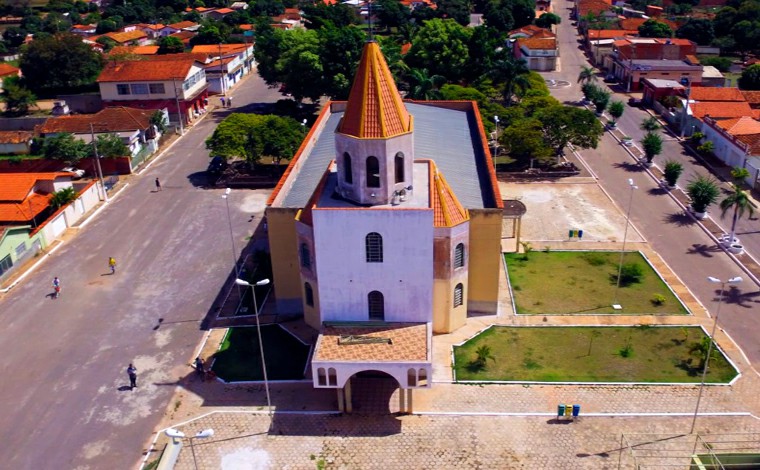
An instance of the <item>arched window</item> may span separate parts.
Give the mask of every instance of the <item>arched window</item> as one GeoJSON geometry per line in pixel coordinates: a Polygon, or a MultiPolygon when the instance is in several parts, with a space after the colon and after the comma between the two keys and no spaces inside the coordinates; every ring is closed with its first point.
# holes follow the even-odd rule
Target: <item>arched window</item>
{"type": "Polygon", "coordinates": [[[454,255],[454,268],[460,268],[465,266],[465,247],[463,243],[456,244],[454,255]]]}
{"type": "Polygon", "coordinates": [[[377,233],[373,232],[366,235],[365,240],[366,262],[383,262],[383,245],[382,236],[377,233]]]}
{"type": "Polygon", "coordinates": [[[314,303],[313,290],[310,284],[308,282],[304,284],[305,300],[306,304],[311,307],[313,307],[314,303]]]}
{"type": "Polygon", "coordinates": [[[326,386],[327,384],[326,376],[324,368],[318,368],[317,371],[318,381],[318,385],[321,386],[326,386]]]}
{"type": "Polygon", "coordinates": [[[427,386],[427,373],[426,369],[422,368],[420,368],[418,374],[418,386],[427,386]]]}
{"type": "Polygon", "coordinates": [[[344,179],[347,184],[353,184],[352,165],[351,156],[346,152],[343,154],[344,172],[344,179]]]}
{"type": "Polygon", "coordinates": [[[395,165],[395,183],[399,183],[404,182],[404,155],[402,152],[398,152],[395,157],[394,161],[395,165]]]}
{"type": "Polygon", "coordinates": [[[417,373],[415,369],[412,368],[408,369],[407,385],[410,387],[416,387],[417,385],[417,373]]]}
{"type": "Polygon", "coordinates": [[[368,302],[369,320],[384,321],[384,298],[382,293],[378,291],[373,291],[368,294],[368,302]]]}
{"type": "Polygon", "coordinates": [[[336,369],[334,368],[328,368],[328,385],[331,386],[337,386],[337,376],[336,369]]]}
{"type": "Polygon", "coordinates": [[[455,286],[454,295],[454,306],[455,308],[461,306],[463,303],[463,284],[460,283],[455,286]]]}
{"type": "Polygon", "coordinates": [[[366,169],[367,187],[372,188],[380,188],[380,175],[379,160],[373,156],[369,156],[366,161],[366,169]]]}
{"type": "Polygon", "coordinates": [[[306,243],[302,243],[300,246],[301,266],[304,268],[311,269],[311,259],[309,247],[306,243]]]}

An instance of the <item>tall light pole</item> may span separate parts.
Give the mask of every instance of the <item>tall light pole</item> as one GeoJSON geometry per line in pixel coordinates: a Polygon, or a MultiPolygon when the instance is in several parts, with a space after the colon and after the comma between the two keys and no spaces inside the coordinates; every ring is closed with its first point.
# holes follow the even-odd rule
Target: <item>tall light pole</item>
{"type": "Polygon", "coordinates": [[[494,115],[494,120],[496,128],[495,127],[494,142],[494,157],[497,155],[495,155],[498,151],[498,144],[499,124],[500,120],[498,115],[494,115]]]}
{"type": "Polygon", "coordinates": [[[686,90],[686,101],[683,107],[683,112],[681,113],[681,117],[680,122],[681,120],[680,138],[684,137],[687,120],[688,115],[687,112],[689,105],[690,97],[691,83],[690,79],[685,77],[682,81],[685,80],[686,90]]]}
{"type": "Polygon", "coordinates": [[[253,284],[239,278],[236,278],[235,283],[238,285],[251,287],[254,310],[254,314],[256,319],[256,324],[262,364],[262,368],[265,388],[268,410],[271,422],[273,412],[272,409],[268,379],[266,367],[264,350],[263,346],[258,309],[256,299],[255,287],[269,284],[271,280],[267,279],[261,280],[253,284]]]}
{"type": "Polygon", "coordinates": [[[715,333],[717,326],[723,298],[726,284],[730,284],[734,285],[740,283],[744,280],[740,276],[736,276],[725,281],[710,276],[706,279],[710,282],[721,285],[717,305],[716,312],[711,334],[710,335],[710,340],[704,364],[698,397],[692,422],[690,432],[690,434],[694,433],[695,426],[707,374],[709,361],[713,346],[715,333]]]}
{"type": "Polygon", "coordinates": [[[618,297],[621,279],[622,269],[627,239],[627,234],[630,223],[630,216],[634,191],[639,188],[633,183],[633,180],[629,178],[628,181],[630,193],[626,218],[622,248],[620,253],[619,266],[617,280],[612,308],[615,310],[621,310],[622,306],[618,302],[618,297]]]}
{"type": "MultiPolygon", "coordinates": [[[[235,277],[238,278],[240,277],[240,273],[238,265],[236,248],[235,245],[232,225],[229,204],[229,196],[231,192],[231,188],[226,188],[225,193],[222,197],[225,200],[228,222],[229,233],[231,241],[231,245],[233,264],[235,272],[235,277]]],[[[242,296],[239,286],[238,288],[238,295],[242,301],[242,296]]]]}
{"type": "Polygon", "coordinates": [[[103,192],[104,202],[108,203],[109,201],[106,188],[104,184],[102,169],[100,163],[100,156],[97,149],[97,143],[93,125],[94,124],[90,123],[91,137],[92,138],[94,157],[102,191],[103,192]]]}
{"type": "MultiPolygon", "coordinates": [[[[193,456],[194,467],[197,469],[198,467],[196,457],[194,452],[193,441],[194,438],[208,438],[214,436],[214,430],[210,428],[201,431],[192,436],[189,437],[192,456],[193,456]]],[[[172,428],[165,429],[165,434],[172,439],[171,445],[176,446],[181,446],[181,439],[187,437],[184,433],[176,429],[172,428]]],[[[176,455],[175,458],[176,461],[176,455]]]]}

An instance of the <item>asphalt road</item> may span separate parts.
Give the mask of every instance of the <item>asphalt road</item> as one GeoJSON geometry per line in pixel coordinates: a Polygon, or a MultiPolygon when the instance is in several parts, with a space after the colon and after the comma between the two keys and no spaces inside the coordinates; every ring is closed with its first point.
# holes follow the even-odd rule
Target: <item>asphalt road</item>
{"type": "MultiPolygon", "coordinates": [[[[720,287],[707,282],[706,276],[727,279],[744,273],[680,208],[668,195],[660,190],[652,179],[609,134],[605,133],[597,149],[581,151],[581,155],[599,178],[599,183],[623,210],[627,209],[630,195],[627,179],[632,178],[639,189],[635,191],[631,213],[631,221],[702,303],[714,316],[720,287]]],[[[720,314],[720,324],[737,341],[757,370],[760,363],[760,331],[756,328],[760,307],[760,289],[745,276],[745,282],[738,287],[728,290],[720,314]]],[[[570,81],[571,86],[552,90],[552,94],[558,99],[569,104],[582,99],[580,87],[576,82],[581,66],[589,66],[578,41],[579,37],[569,18],[571,1],[561,0],[555,4],[555,10],[563,19],[557,31],[562,65],[559,71],[543,74],[548,78],[570,81]]],[[[696,173],[709,173],[670,136],[666,136],[663,153],[656,161],[672,158],[682,162],[685,168],[681,183],[696,173]]],[[[738,227],[742,242],[752,254],[760,255],[760,237],[757,220],[745,219],[738,227]]],[[[646,111],[626,106],[626,110],[618,125],[626,133],[638,139],[644,135],[638,127],[642,119],[649,117],[646,111]]],[[[715,217],[726,228],[730,228],[730,220],[722,221],[715,217]]],[[[626,95],[619,95],[614,98],[627,101],[626,95]]],[[[710,213],[716,214],[719,209],[713,208],[710,213]]]]}
{"type": "MultiPolygon", "coordinates": [[[[232,269],[231,245],[223,190],[202,188],[208,157],[204,142],[222,116],[212,114],[194,127],[143,174],[137,177],[94,219],[53,253],[37,270],[0,300],[0,314],[5,325],[0,330],[0,438],[4,468],[29,469],[84,469],[129,468],[137,464],[148,438],[162,415],[180,379],[193,372],[189,365],[203,334],[199,324],[213,309],[213,305],[232,269]],[[131,361],[138,369],[138,388],[130,392],[126,368],[131,361]],[[59,300],[50,297],[53,276],[61,277],[62,292],[59,300]],[[117,273],[111,276],[106,263],[110,255],[117,260],[117,273]],[[154,193],[154,177],[160,177],[164,190],[154,193]]],[[[234,191],[230,198],[230,212],[238,254],[260,218],[251,219],[252,213],[263,210],[263,198],[253,192],[234,191]]],[[[251,77],[234,94],[235,106],[277,100],[280,94],[266,88],[258,77],[251,77]]]]}

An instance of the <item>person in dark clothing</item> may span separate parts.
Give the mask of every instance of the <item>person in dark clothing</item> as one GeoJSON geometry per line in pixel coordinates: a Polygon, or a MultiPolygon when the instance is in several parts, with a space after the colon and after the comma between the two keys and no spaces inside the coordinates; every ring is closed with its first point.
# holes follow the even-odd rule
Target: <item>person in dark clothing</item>
{"type": "Polygon", "coordinates": [[[195,363],[195,368],[197,373],[199,377],[202,381],[205,381],[206,375],[205,365],[203,360],[200,356],[196,358],[195,363]]]}
{"type": "Polygon", "coordinates": [[[136,375],[137,369],[132,365],[134,364],[130,363],[127,369],[127,373],[129,377],[130,381],[130,389],[137,387],[136,381],[137,379],[137,373],[136,375]]]}
{"type": "Polygon", "coordinates": [[[161,184],[159,178],[156,178],[155,181],[156,191],[161,191],[162,189],[161,184]]]}

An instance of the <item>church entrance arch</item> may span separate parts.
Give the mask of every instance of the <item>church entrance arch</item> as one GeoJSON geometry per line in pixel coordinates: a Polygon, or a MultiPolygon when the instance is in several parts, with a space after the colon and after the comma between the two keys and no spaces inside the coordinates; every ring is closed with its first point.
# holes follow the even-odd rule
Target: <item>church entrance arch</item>
{"type": "Polygon", "coordinates": [[[355,373],[348,379],[344,387],[338,391],[339,406],[341,410],[350,413],[364,415],[386,415],[398,412],[405,413],[409,411],[406,405],[406,396],[412,391],[401,388],[398,380],[390,374],[383,371],[370,369],[355,373]]]}

